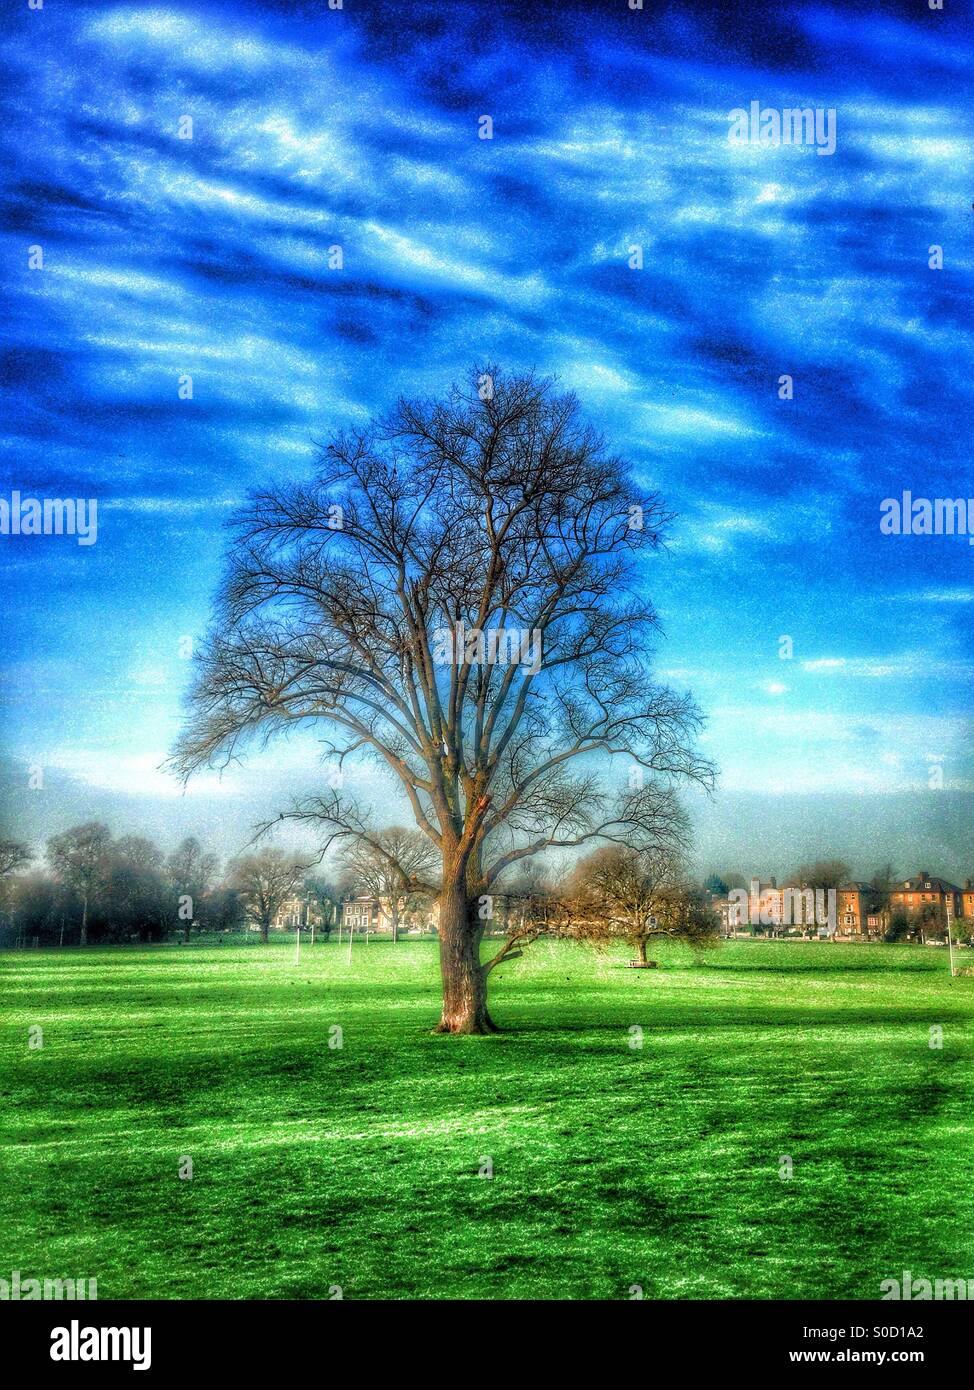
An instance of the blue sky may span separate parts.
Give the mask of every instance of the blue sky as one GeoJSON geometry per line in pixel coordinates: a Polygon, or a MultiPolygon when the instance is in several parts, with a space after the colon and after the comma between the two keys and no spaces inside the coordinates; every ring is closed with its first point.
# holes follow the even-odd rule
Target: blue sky
{"type": "Polygon", "coordinates": [[[230,511],[252,485],[309,472],[317,440],[386,408],[396,395],[438,392],[479,360],[558,374],[636,470],[659,487],[678,514],[668,549],[646,571],[666,631],[658,666],[706,711],[708,749],[723,771],[717,800],[698,807],[700,861],[782,872],[810,851],[843,853],[864,873],[889,854],[899,868],[973,874],[974,549],[965,538],[880,535],[880,502],[888,496],[974,497],[970,460],[974,315],[969,10],[965,5],[749,5],[743,14],[682,4],[539,6],[413,4],[128,6],[47,2],[9,15],[0,47],[9,78],[2,101],[4,494],[98,498],[98,543],[81,548],[69,537],[0,538],[5,573],[3,713],[10,820],[37,838],[89,813],[144,823],[163,839],[198,828],[227,852],[238,847],[251,820],[314,779],[314,748],[296,742],[183,793],[159,767],[175,735],[189,670],[183,638],[203,633],[230,511]],[[837,150],[732,146],[727,115],[750,103],[835,109],[837,150]],[[44,768],[44,789],[27,791],[27,766],[44,768]],[[28,247],[43,247],[44,269],[28,270],[28,247]],[[793,376],[794,400],[778,399],[780,375],[793,376]],[[943,246],[944,269],[929,269],[929,246],[943,246]],[[189,373],[194,399],[179,400],[179,375],[189,373]],[[493,117],[493,140],[477,138],[482,115],[493,117]],[[642,246],[643,269],[629,268],[630,247],[642,246]]]}

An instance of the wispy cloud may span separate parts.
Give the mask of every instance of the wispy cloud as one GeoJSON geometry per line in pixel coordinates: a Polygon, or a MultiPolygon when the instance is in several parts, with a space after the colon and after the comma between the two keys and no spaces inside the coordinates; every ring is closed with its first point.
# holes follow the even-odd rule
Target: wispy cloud
{"type": "MultiPolygon", "coordinates": [[[[789,767],[836,787],[873,773],[848,760],[849,739],[818,738],[807,710],[870,728],[881,696],[905,719],[935,708],[948,722],[969,704],[972,663],[970,553],[926,537],[882,538],[877,501],[909,486],[916,495],[953,496],[970,465],[963,423],[974,415],[974,256],[966,239],[971,193],[964,158],[974,133],[966,76],[974,46],[959,28],[840,8],[754,2],[751,25],[714,6],[673,22],[671,7],[610,11],[581,23],[572,5],[526,8],[425,4],[333,10],[220,0],[204,7],[62,6],[17,15],[0,40],[9,78],[0,101],[4,225],[0,245],[9,280],[3,324],[4,465],[24,492],[97,497],[105,524],[85,557],[11,544],[9,655],[47,673],[39,703],[18,686],[8,734],[20,748],[118,742],[134,760],[178,725],[185,665],[158,683],[119,676],[170,666],[131,655],[148,633],[161,652],[204,627],[233,503],[269,477],[305,475],[331,432],[385,410],[396,394],[438,392],[476,360],[561,373],[614,447],[677,513],[669,550],[646,566],[646,585],[666,617],[665,670],[701,697],[718,761],[767,787],[785,752],[754,734],[749,747],[720,710],[729,690],[745,690],[750,709],[788,714],[789,767]],[[830,159],[802,149],[736,149],[727,142],[727,112],[752,100],[836,107],[839,145],[830,159]],[[64,722],[79,687],[92,692],[83,716],[64,722]],[[794,664],[778,663],[780,635],[795,640],[794,664]],[[27,270],[27,247],[43,246],[44,270],[27,270]],[[928,269],[929,246],[944,247],[945,271],[928,269]],[[493,140],[478,138],[481,114],[493,116],[493,140]]],[[[896,743],[877,754],[875,778],[906,777],[906,752],[896,743]]],[[[134,761],[125,775],[134,786],[148,765],[134,761]]]]}

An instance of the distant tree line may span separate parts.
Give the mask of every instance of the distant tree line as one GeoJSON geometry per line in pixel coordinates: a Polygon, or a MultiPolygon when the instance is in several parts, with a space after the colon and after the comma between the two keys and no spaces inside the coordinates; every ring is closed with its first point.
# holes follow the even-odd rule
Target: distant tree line
{"type": "Polygon", "coordinates": [[[298,857],[271,846],[228,861],[222,871],[218,857],[205,849],[197,836],[186,836],[169,855],[144,835],[116,835],[102,822],[92,821],[72,827],[46,841],[44,865],[30,845],[14,840],[0,841],[0,923],[16,943],[51,945],[160,941],[175,934],[188,942],[194,933],[235,931],[252,922],[266,939],[271,922],[292,895],[299,893],[315,905],[327,932],[337,912],[338,893],[324,878],[308,874],[308,866],[298,857]]]}

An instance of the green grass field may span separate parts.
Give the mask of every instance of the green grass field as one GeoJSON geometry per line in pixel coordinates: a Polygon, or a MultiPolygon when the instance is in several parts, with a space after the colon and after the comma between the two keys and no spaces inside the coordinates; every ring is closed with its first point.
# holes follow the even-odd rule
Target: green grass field
{"type": "Polygon", "coordinates": [[[492,1013],[505,1032],[491,1039],[431,1036],[439,995],[433,942],[357,945],[351,966],[335,943],[304,949],[298,967],[290,944],[8,952],[2,955],[0,1277],[97,1277],[99,1298],[324,1298],[335,1284],[347,1298],[627,1298],[634,1283],[650,1298],[877,1298],[883,1277],[974,1277],[974,978],[949,979],[945,951],[902,947],[732,942],[695,961],[678,945],[661,954],[661,971],[627,971],[623,960],[564,946],[541,945],[493,976],[492,1013]],[[30,1026],[43,1027],[43,1049],[27,1049],[30,1026]],[[192,1156],[193,1180],[178,1179],[181,1156],[192,1156]],[[931,1025],[943,1026],[943,1048],[930,1047],[931,1025]],[[783,1154],[794,1161],[791,1180],[778,1176],[783,1154]],[[643,1048],[630,1047],[632,1025],[644,1028],[643,1048]],[[343,1029],[343,1047],[328,1046],[332,1027],[343,1029]],[[493,1178],[478,1176],[485,1156],[493,1161],[493,1178]]]}

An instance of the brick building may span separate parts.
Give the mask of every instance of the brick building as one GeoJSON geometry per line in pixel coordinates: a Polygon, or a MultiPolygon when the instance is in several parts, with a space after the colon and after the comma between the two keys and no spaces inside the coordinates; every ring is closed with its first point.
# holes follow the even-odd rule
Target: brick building
{"type": "Polygon", "coordinates": [[[912,916],[926,909],[936,908],[948,924],[964,913],[964,891],[945,880],[932,875],[925,869],[895,886],[890,895],[891,910],[902,909],[912,916]]]}

